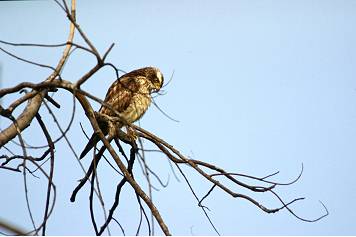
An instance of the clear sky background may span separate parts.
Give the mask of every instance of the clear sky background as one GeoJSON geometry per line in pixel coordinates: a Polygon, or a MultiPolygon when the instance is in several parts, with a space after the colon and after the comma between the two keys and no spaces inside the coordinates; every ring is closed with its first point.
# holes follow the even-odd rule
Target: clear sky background
{"type": "MultiPolygon", "coordinates": [[[[275,214],[266,214],[245,200],[235,199],[216,189],[205,203],[211,210],[209,214],[222,235],[356,235],[356,176],[355,172],[356,138],[356,0],[243,1],[187,1],[87,1],[78,2],[77,19],[79,24],[102,54],[113,41],[116,45],[107,59],[125,71],[151,65],[159,67],[168,79],[174,71],[173,81],[165,89],[167,94],[155,99],[162,109],[180,122],[172,122],[153,106],[139,123],[142,127],[153,132],[173,145],[187,156],[213,163],[229,171],[264,176],[278,170],[282,172],[273,179],[284,182],[296,178],[303,162],[304,170],[302,178],[292,186],[278,188],[278,192],[286,201],[305,196],[306,200],[292,206],[298,215],[312,219],[324,213],[319,201],[323,201],[331,214],[317,223],[305,223],[296,219],[285,210],[275,214]]],[[[14,42],[61,43],[66,41],[69,26],[64,14],[53,1],[0,1],[0,39],[14,42]]],[[[83,174],[76,160],[63,141],[56,146],[56,162],[55,179],[58,195],[54,213],[48,224],[48,234],[61,235],[94,235],[90,221],[88,199],[88,186],[80,192],[75,203],[70,203],[69,198],[73,189],[83,174]]],[[[147,158],[150,165],[165,181],[169,176],[169,187],[163,188],[153,181],[160,191],[154,191],[153,198],[171,230],[175,235],[211,235],[215,234],[185,183],[175,180],[165,157],[151,153],[147,158]]],[[[30,227],[23,191],[22,176],[0,169],[0,217],[24,227],[30,227]]],[[[2,87],[9,87],[23,81],[40,82],[50,71],[19,62],[0,52],[2,87]]],[[[139,209],[134,203],[132,190],[127,187],[116,217],[126,228],[126,234],[135,234],[139,209]]],[[[62,49],[16,48],[0,45],[20,56],[54,66],[61,54],[62,49]]],[[[95,64],[95,59],[86,53],[76,51],[62,74],[64,79],[74,81],[95,64]]],[[[30,189],[31,203],[38,224],[44,214],[45,180],[32,178],[30,189]]],[[[114,80],[114,75],[110,69],[105,69],[87,82],[84,88],[103,99],[107,89],[114,80]]],[[[112,203],[118,177],[103,163],[98,172],[107,206],[112,203]]],[[[81,121],[89,134],[92,128],[78,105],[77,112],[70,136],[78,154],[87,142],[78,125],[81,121]]],[[[69,121],[73,98],[67,93],[61,92],[54,97],[63,107],[55,112],[64,127],[69,121]]],[[[201,198],[210,187],[204,180],[186,169],[191,176],[190,181],[201,198]]],[[[250,195],[271,208],[279,205],[270,194],[252,194],[240,188],[234,190],[250,195]]],[[[32,145],[44,144],[35,126],[23,134],[32,145]]],[[[51,125],[51,132],[59,134],[51,118],[46,116],[43,109],[42,114],[51,125]]],[[[140,183],[144,185],[139,165],[135,170],[140,183]]],[[[115,234],[122,234],[114,223],[110,230],[115,234]]],[[[3,105],[8,105],[12,97],[2,98],[3,105]]],[[[1,118],[1,129],[8,123],[1,118]]],[[[88,166],[90,158],[83,162],[88,166]]]]}

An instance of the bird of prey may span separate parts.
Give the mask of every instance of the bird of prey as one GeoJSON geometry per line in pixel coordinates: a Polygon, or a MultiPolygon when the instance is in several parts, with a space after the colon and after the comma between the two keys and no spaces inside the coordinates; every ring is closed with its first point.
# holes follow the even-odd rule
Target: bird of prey
{"type": "MultiPolygon", "coordinates": [[[[145,67],[130,72],[122,76],[111,85],[107,93],[104,101],[120,114],[120,119],[124,119],[129,124],[139,120],[147,110],[151,103],[151,94],[160,90],[164,81],[163,75],[158,68],[152,67],[145,67]]],[[[99,136],[94,133],[79,157],[81,159],[93,148],[100,139],[99,136]]],[[[98,112],[100,114],[113,117],[117,116],[113,110],[103,105],[98,112]]],[[[106,136],[108,132],[107,129],[102,129],[106,136]]],[[[123,127],[123,124],[118,126],[123,127]]]]}

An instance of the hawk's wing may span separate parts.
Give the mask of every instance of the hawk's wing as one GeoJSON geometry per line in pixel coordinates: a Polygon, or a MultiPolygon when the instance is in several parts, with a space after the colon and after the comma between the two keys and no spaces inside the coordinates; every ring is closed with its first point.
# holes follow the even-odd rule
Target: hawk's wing
{"type": "MultiPolygon", "coordinates": [[[[133,95],[139,91],[139,86],[140,86],[137,82],[138,77],[123,77],[113,83],[109,89],[107,93],[105,98],[105,102],[112,106],[116,111],[120,113],[126,110],[131,103],[131,102],[133,95]]],[[[105,114],[110,116],[114,116],[115,114],[112,110],[104,106],[102,106],[99,111],[99,113],[105,114]]]]}

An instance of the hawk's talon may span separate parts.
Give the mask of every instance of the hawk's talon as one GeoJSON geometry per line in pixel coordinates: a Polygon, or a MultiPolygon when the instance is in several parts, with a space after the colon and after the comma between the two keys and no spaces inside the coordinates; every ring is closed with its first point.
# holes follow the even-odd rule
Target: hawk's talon
{"type": "Polygon", "coordinates": [[[128,138],[133,142],[135,142],[138,138],[137,134],[136,134],[135,130],[127,126],[126,125],[127,134],[128,138]]]}

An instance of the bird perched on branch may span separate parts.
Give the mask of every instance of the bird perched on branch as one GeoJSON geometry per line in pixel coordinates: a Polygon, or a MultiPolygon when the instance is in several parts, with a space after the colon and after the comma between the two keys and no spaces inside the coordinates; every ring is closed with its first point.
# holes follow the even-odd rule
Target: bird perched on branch
{"type": "MultiPolygon", "coordinates": [[[[111,85],[106,95],[104,102],[105,102],[113,108],[102,106],[98,112],[99,114],[113,117],[117,116],[113,109],[119,113],[119,117],[129,124],[139,120],[147,110],[151,103],[151,94],[160,90],[164,81],[163,75],[158,68],[152,67],[147,67],[135,70],[123,75],[111,85]]],[[[98,135],[94,133],[79,157],[81,159],[93,148],[100,139],[98,135]]],[[[108,132],[107,129],[101,128],[106,136],[108,132]]],[[[121,127],[125,124],[122,124],[121,127]]]]}

